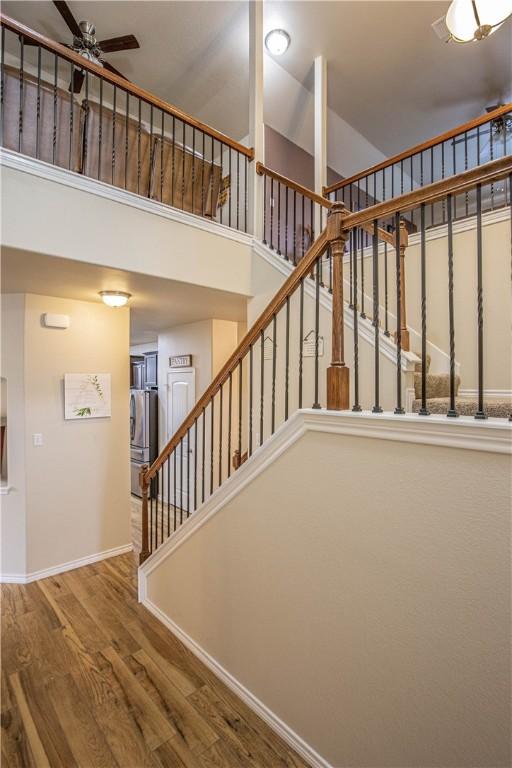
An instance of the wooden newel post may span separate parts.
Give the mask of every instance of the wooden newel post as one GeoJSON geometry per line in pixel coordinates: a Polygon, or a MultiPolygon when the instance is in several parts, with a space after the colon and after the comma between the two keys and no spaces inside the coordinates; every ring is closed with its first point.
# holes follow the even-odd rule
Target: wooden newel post
{"type": "Polygon", "coordinates": [[[336,201],[329,211],[327,217],[327,236],[331,250],[332,270],[332,349],[331,364],[327,370],[327,408],[334,410],[344,410],[349,409],[349,370],[344,361],[344,311],[343,288],[343,260],[345,245],[348,238],[349,232],[343,229],[343,222],[347,212],[343,204],[336,201]]]}
{"type": "Polygon", "coordinates": [[[142,494],[141,536],[141,549],[139,557],[139,564],[142,564],[149,556],[148,515],[148,498],[149,484],[146,479],[146,473],[149,469],[148,465],[142,465],[139,475],[139,482],[142,494]]]}
{"type": "Polygon", "coordinates": [[[405,251],[408,245],[408,233],[403,218],[400,222],[400,284],[401,300],[400,304],[401,308],[401,326],[400,330],[401,346],[402,350],[406,351],[410,351],[410,345],[409,332],[407,328],[406,315],[406,293],[405,270],[405,251]]]}

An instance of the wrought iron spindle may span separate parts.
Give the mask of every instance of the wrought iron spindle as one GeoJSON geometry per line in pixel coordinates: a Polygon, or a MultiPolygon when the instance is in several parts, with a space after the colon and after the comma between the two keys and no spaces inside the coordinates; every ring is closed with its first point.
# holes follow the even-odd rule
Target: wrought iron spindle
{"type": "Polygon", "coordinates": [[[182,160],[181,183],[181,209],[184,210],[185,196],[185,179],[186,157],[186,126],[185,122],[182,122],[182,160]]]}
{"type": "Polygon", "coordinates": [[[229,375],[228,386],[228,418],[227,461],[227,475],[229,479],[231,472],[231,445],[232,423],[232,371],[229,375]]]}
{"type": "Polygon", "coordinates": [[[320,271],[321,255],[316,262],[315,283],[315,346],[314,369],[314,398],[313,409],[320,409],[321,405],[319,401],[319,344],[320,322],[320,271]]]}
{"type": "Polygon", "coordinates": [[[395,213],[395,228],[396,276],[396,299],[397,303],[396,310],[397,323],[396,344],[396,372],[397,394],[397,400],[396,407],[394,411],[395,414],[403,414],[404,410],[402,406],[402,388],[401,390],[402,376],[401,370],[402,364],[402,338],[401,329],[402,325],[401,320],[401,269],[400,246],[400,212],[395,213]]]}
{"type": "Polygon", "coordinates": [[[285,422],[288,418],[289,410],[289,347],[290,325],[290,297],[287,295],[286,302],[286,313],[285,346],[285,395],[284,414],[285,422]]]}
{"type": "Polygon", "coordinates": [[[277,254],[281,256],[281,247],[280,249],[281,241],[281,228],[282,224],[281,219],[281,184],[278,180],[277,185],[277,254]]]}
{"type": "Polygon", "coordinates": [[[478,328],[477,343],[478,375],[478,408],[474,418],[478,419],[487,419],[484,403],[484,344],[483,295],[482,234],[482,192],[481,185],[478,183],[476,192],[477,210],[477,330],[478,328]]]}
{"type": "Polygon", "coordinates": [[[116,139],[116,129],[117,107],[117,88],[114,83],[113,90],[113,100],[112,123],[112,135],[111,158],[111,182],[113,186],[115,183],[115,175],[116,153],[115,143],[116,139]]]}
{"type": "Polygon", "coordinates": [[[375,354],[374,359],[375,393],[374,404],[372,410],[373,413],[382,413],[382,408],[380,405],[380,372],[379,368],[380,358],[380,352],[379,345],[380,339],[379,316],[379,276],[378,253],[379,246],[378,235],[378,221],[374,219],[373,228],[373,288],[373,313],[374,335],[374,350],[375,354]]]}
{"type": "Polygon", "coordinates": [[[447,202],[448,230],[448,297],[449,319],[449,344],[450,366],[450,402],[447,416],[454,417],[458,416],[455,399],[455,338],[454,315],[454,290],[453,267],[453,226],[452,203],[454,202],[451,195],[447,195],[447,202]]]}
{"type": "MultiPolygon", "coordinates": [[[[103,78],[100,77],[99,90],[99,109],[98,132],[98,158],[97,179],[99,180],[101,176],[102,143],[103,123],[103,78]]],[[[55,108],[56,110],[56,103],[55,108]]]]}
{"type": "Polygon", "coordinates": [[[213,492],[214,474],[214,396],[212,396],[210,400],[210,496],[213,492]]]}
{"type": "Polygon", "coordinates": [[[266,236],[267,226],[267,178],[265,174],[263,177],[263,198],[264,202],[263,207],[263,243],[267,244],[266,236]]]}
{"type": "Polygon", "coordinates": [[[206,438],[206,418],[205,409],[203,406],[202,411],[202,456],[201,467],[202,471],[201,486],[201,490],[202,504],[205,500],[205,462],[206,448],[205,444],[206,438]]]}
{"type": "Polygon", "coordinates": [[[354,293],[355,299],[353,309],[353,332],[354,348],[353,352],[354,368],[354,403],[352,411],[359,412],[362,410],[359,401],[359,346],[358,323],[358,316],[357,295],[358,285],[357,244],[358,232],[354,229],[350,234],[352,241],[353,267],[354,293]]]}
{"type": "Polygon", "coordinates": [[[297,214],[296,207],[296,192],[294,189],[293,196],[293,262],[295,266],[297,263],[297,227],[296,212],[297,214]]]}
{"type": "Polygon", "coordinates": [[[260,438],[259,443],[261,447],[263,442],[264,420],[264,329],[262,329],[260,333],[260,438]]]}
{"type": "Polygon", "coordinates": [[[177,446],[173,451],[173,531],[176,531],[177,523],[177,446]]]}
{"type": "Polygon", "coordinates": [[[272,320],[272,378],[271,401],[271,434],[274,434],[275,428],[275,412],[276,398],[275,400],[276,392],[276,377],[277,357],[276,353],[277,345],[277,318],[274,312],[272,320]]]}
{"type": "MultiPolygon", "coordinates": [[[[130,92],[126,91],[126,107],[125,130],[125,142],[124,175],[124,187],[126,190],[127,186],[128,163],[129,143],[129,138],[128,140],[129,132],[129,93],[130,92]]],[[[87,78],[87,72],[86,75],[87,78]]]]}
{"type": "Polygon", "coordinates": [[[197,438],[198,422],[198,418],[196,418],[194,422],[194,512],[197,508],[197,460],[198,442],[197,438]]]}
{"type": "Polygon", "coordinates": [[[229,176],[228,199],[228,221],[229,227],[231,227],[232,205],[232,189],[233,185],[232,182],[232,149],[228,147],[228,170],[229,176]]]}
{"type": "Polygon", "coordinates": [[[422,202],[420,212],[420,249],[421,271],[421,375],[421,406],[419,410],[419,415],[429,416],[429,412],[427,406],[427,333],[426,290],[426,246],[425,203],[422,202]]]}
{"type": "Polygon", "coordinates": [[[361,318],[366,319],[365,306],[364,281],[364,232],[361,228],[359,231],[360,237],[360,256],[361,278],[361,310],[360,314],[361,318]]]}
{"type": "Polygon", "coordinates": [[[20,47],[20,59],[19,82],[19,104],[18,127],[18,153],[22,151],[23,116],[24,81],[24,39],[22,35],[19,37],[20,47]]]}
{"type": "Polygon", "coordinates": [[[303,400],[303,348],[304,326],[304,278],[302,278],[300,282],[300,295],[299,318],[299,347],[298,394],[298,408],[301,409],[303,400]]]}
{"type": "Polygon", "coordinates": [[[167,470],[167,538],[170,534],[170,498],[171,494],[170,475],[170,456],[166,460],[167,470]]]}
{"type": "Polygon", "coordinates": [[[142,126],[142,103],[140,97],[138,100],[138,114],[137,137],[137,194],[140,194],[141,164],[141,148],[142,126]]]}
{"type": "Polygon", "coordinates": [[[196,172],[196,130],[194,126],[192,126],[192,159],[191,176],[192,174],[191,183],[192,195],[191,212],[194,213],[196,212],[195,199],[195,190],[196,172]]]}
{"type": "Polygon", "coordinates": [[[238,449],[240,463],[242,460],[242,419],[243,397],[243,361],[241,358],[239,362],[238,401],[238,449]]]}
{"type": "Polygon", "coordinates": [[[244,231],[247,232],[248,230],[248,157],[245,155],[244,160],[245,167],[244,178],[245,189],[244,192],[244,231]]]}
{"type": "MultiPolygon", "coordinates": [[[[73,88],[70,88],[69,93],[69,107],[70,113],[69,136],[68,159],[68,169],[71,170],[72,168],[73,146],[74,114],[73,104],[74,106],[74,101],[73,88]]],[[[70,61],[70,83],[73,83],[74,79],[74,63],[70,61]]],[[[37,155],[37,149],[36,151],[36,157],[37,155]]],[[[40,46],[38,50],[40,51],[40,46]]],[[[37,143],[37,137],[36,140],[37,143]]],[[[112,181],[113,184],[113,178],[112,181]]]]}
{"type": "Polygon", "coordinates": [[[221,383],[219,393],[219,454],[218,469],[219,481],[218,479],[219,487],[222,483],[222,452],[223,430],[223,385],[221,383]]]}
{"type": "MultiPolygon", "coordinates": [[[[5,41],[5,29],[2,25],[0,33],[1,38],[0,43],[1,48],[0,53],[0,108],[1,112],[0,117],[0,144],[4,146],[4,126],[5,120],[4,105],[5,83],[5,68],[4,63],[5,41]]],[[[40,46],[38,46],[38,54],[40,57],[40,46]]]]}
{"type": "Polygon", "coordinates": [[[274,180],[275,179],[271,178],[270,183],[270,202],[269,200],[270,208],[270,248],[274,251],[273,230],[274,206],[274,180]]]}
{"type": "Polygon", "coordinates": [[[253,438],[252,434],[253,430],[253,363],[254,365],[253,356],[253,344],[251,344],[249,348],[249,413],[248,436],[248,456],[252,456],[253,438]]]}

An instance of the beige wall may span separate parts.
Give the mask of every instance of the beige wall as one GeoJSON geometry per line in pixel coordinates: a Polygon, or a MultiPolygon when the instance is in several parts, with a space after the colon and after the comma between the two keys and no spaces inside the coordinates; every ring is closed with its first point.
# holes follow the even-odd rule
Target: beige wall
{"type": "MultiPolygon", "coordinates": [[[[9,441],[9,467],[12,472],[25,472],[25,484],[16,482],[16,490],[7,498],[9,506],[19,496],[19,503],[15,514],[21,516],[24,506],[26,527],[26,572],[30,573],[62,564],[130,543],[129,474],[129,309],[113,310],[101,304],[33,295],[3,297],[6,308],[3,320],[9,322],[13,319],[24,326],[22,342],[3,359],[10,393],[14,396],[17,388],[9,386],[11,375],[22,362],[24,385],[19,407],[8,401],[9,436],[23,435],[19,451],[9,441]],[[64,373],[110,372],[112,388],[112,417],[103,419],[64,420],[64,373]],[[66,331],[42,327],[41,315],[46,312],[69,314],[72,325],[66,331]],[[33,433],[43,434],[43,446],[34,448],[32,440],[33,433]],[[23,487],[25,495],[24,505],[19,492],[23,487]]],[[[4,545],[8,552],[13,545],[9,525],[4,545]]],[[[12,572],[10,561],[3,561],[2,572],[12,572]]]]}
{"type": "Polygon", "coordinates": [[[148,576],[147,597],[221,665],[335,767],[386,768],[431,766],[496,768],[510,766],[510,462],[507,456],[484,452],[309,432],[277,459],[201,527],[148,576]]]}
{"type": "Polygon", "coordinates": [[[150,212],[24,172],[2,167],[2,245],[129,270],[250,296],[250,277],[251,249],[248,242],[241,243],[224,236],[219,227],[216,234],[158,215],[156,211],[150,212]]]}

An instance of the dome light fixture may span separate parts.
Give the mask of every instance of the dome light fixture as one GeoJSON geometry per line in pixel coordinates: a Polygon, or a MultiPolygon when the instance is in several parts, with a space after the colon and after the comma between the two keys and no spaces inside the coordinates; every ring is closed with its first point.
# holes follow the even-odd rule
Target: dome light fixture
{"type": "Polygon", "coordinates": [[[482,40],[497,30],[512,14],[512,0],[453,0],[446,14],[446,25],[451,35],[451,39],[458,43],[464,43],[482,40]]]}
{"type": "Polygon", "coordinates": [[[265,37],[265,46],[269,53],[275,56],[283,55],[289,47],[291,40],[290,36],[284,29],[272,29],[265,37]]]}
{"type": "Polygon", "coordinates": [[[126,292],[110,290],[99,291],[99,295],[100,295],[103,301],[107,306],[116,308],[124,306],[128,301],[132,294],[126,292]]]}

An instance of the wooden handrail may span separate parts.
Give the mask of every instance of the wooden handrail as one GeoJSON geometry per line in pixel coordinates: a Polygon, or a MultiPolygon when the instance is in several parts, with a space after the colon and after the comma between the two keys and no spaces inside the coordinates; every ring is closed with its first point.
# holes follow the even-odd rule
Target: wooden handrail
{"type": "Polygon", "coordinates": [[[469,121],[431,139],[415,146],[377,164],[361,172],[328,186],[323,187],[323,194],[326,195],[337,190],[345,187],[357,181],[403,160],[427,150],[461,134],[463,134],[512,111],[512,103],[508,103],[491,112],[469,121]]]}
{"type": "Polygon", "coordinates": [[[507,156],[489,162],[451,177],[433,183],[354,213],[349,213],[344,222],[345,228],[363,227],[375,220],[385,219],[397,212],[405,212],[419,206],[423,203],[432,204],[444,198],[448,195],[459,195],[474,188],[479,184],[484,185],[494,183],[512,174],[512,156],[507,156]]]}
{"type": "MultiPolygon", "coordinates": [[[[310,190],[306,187],[269,168],[258,161],[256,164],[256,173],[261,176],[265,175],[279,182],[325,208],[328,210],[332,207],[333,203],[310,190]]],[[[378,231],[380,239],[394,246],[395,240],[393,235],[385,230],[379,227],[378,231]]],[[[373,234],[373,226],[367,225],[362,228],[370,234],[373,234]]]]}
{"type": "Polygon", "coordinates": [[[0,25],[48,50],[73,63],[83,70],[87,70],[129,93],[160,109],[164,112],[201,131],[214,139],[248,157],[250,161],[254,159],[254,149],[246,147],[217,130],[191,116],[177,107],[155,96],[148,91],[113,73],[87,60],[79,54],[63,45],[48,38],[0,12],[0,25]]]}
{"type": "Polygon", "coordinates": [[[295,291],[301,280],[307,276],[315,263],[327,246],[326,230],[324,230],[307,251],[297,266],[283,284],[272,300],[250,329],[189,414],[146,473],[145,478],[146,484],[150,481],[180,442],[220,388],[248,352],[250,347],[259,338],[261,331],[265,329],[274,316],[285,304],[287,298],[295,291]]]}
{"type": "Polygon", "coordinates": [[[306,187],[267,167],[259,161],[256,164],[256,173],[261,176],[265,175],[277,181],[299,193],[305,197],[328,209],[331,207],[332,203],[325,198],[315,193],[306,187]]]}

